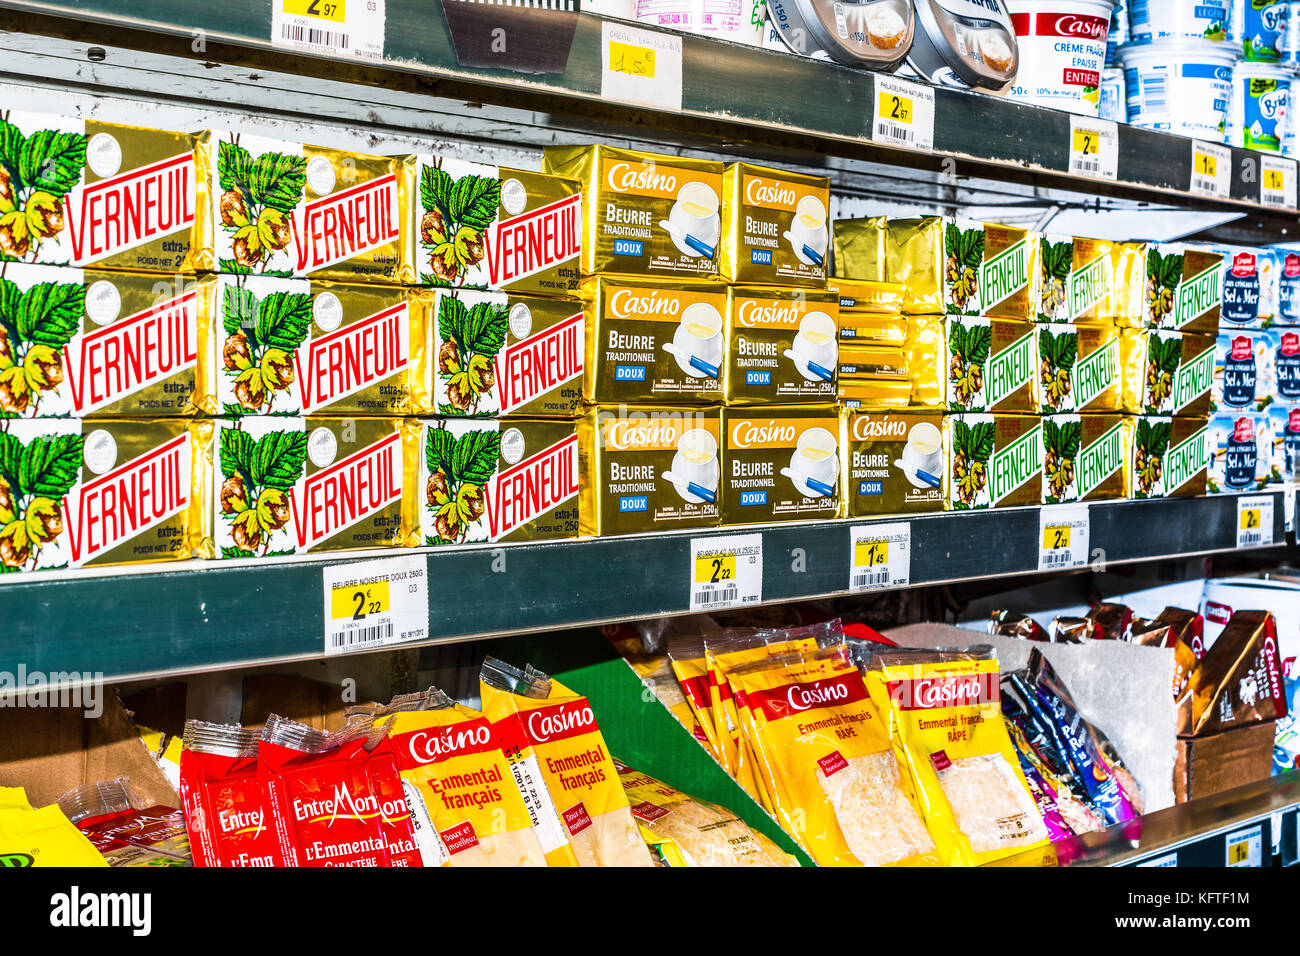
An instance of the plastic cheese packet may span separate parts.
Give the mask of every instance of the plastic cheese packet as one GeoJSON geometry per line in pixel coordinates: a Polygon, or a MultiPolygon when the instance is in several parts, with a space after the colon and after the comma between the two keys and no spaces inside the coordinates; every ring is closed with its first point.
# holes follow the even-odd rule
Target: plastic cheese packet
{"type": "Polygon", "coordinates": [[[183,813],[177,809],[165,806],[148,806],[130,786],[128,778],[123,777],[83,784],[64,793],[57,802],[65,814],[91,841],[111,866],[183,866],[192,864],[192,856],[183,813]]]}
{"type": "Polygon", "coordinates": [[[195,866],[220,867],[268,867],[285,865],[285,859],[273,827],[264,779],[258,775],[258,729],[192,720],[185,725],[180,763],[180,795],[195,866]]]}
{"type": "Polygon", "coordinates": [[[1049,843],[1049,835],[1028,788],[1003,720],[999,703],[999,671],[998,660],[973,653],[925,652],[877,654],[866,679],[873,700],[882,711],[889,710],[895,750],[909,772],[930,833],[934,837],[941,861],[947,865],[980,865],[1049,843]]]}
{"type": "MultiPolygon", "coordinates": [[[[110,865],[87,837],[69,820],[56,803],[37,809],[20,806],[0,806],[0,856],[5,866],[30,867],[105,867],[110,865]]],[[[15,794],[9,802],[17,803],[15,794]]],[[[27,803],[23,793],[22,802],[27,803]]]]}
{"type": "Polygon", "coordinates": [[[723,755],[717,736],[708,684],[708,670],[704,638],[697,636],[682,636],[671,641],[668,648],[670,664],[685,698],[688,703],[707,742],[706,746],[717,761],[723,764],[723,755]]]}
{"type": "Polygon", "coordinates": [[[497,729],[503,752],[531,818],[548,866],[649,866],[653,864],[639,833],[589,701],[532,666],[520,670],[488,656],[480,672],[480,695],[484,714],[497,729]]]}

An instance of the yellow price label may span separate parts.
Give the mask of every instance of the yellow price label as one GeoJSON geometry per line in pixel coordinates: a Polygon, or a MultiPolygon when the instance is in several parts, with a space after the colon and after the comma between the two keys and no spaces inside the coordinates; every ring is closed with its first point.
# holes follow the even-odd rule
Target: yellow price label
{"type": "Polygon", "coordinates": [[[609,64],[612,71],[654,79],[655,75],[655,50],[651,48],[609,40],[609,64]]]}
{"type": "Polygon", "coordinates": [[[914,104],[911,98],[885,91],[880,91],[878,99],[880,116],[902,124],[911,124],[913,120],[913,112],[914,104]]]}
{"type": "Polygon", "coordinates": [[[1252,530],[1260,528],[1261,524],[1261,510],[1257,508],[1243,509],[1240,516],[1240,530],[1252,530]]]}
{"type": "Polygon", "coordinates": [[[1095,154],[1099,153],[1100,136],[1096,131],[1087,129],[1074,129],[1073,134],[1073,151],[1084,155],[1095,154]]]}
{"type": "Polygon", "coordinates": [[[1264,185],[1267,189],[1280,191],[1285,188],[1285,177],[1283,171],[1278,169],[1264,169],[1264,185]]]}
{"type": "Polygon", "coordinates": [[[697,557],[695,563],[695,583],[714,583],[734,580],[736,576],[736,553],[726,553],[724,554],[710,555],[697,557]]]}
{"type": "Polygon", "coordinates": [[[1246,841],[1231,844],[1228,848],[1228,865],[1235,865],[1248,861],[1250,854],[1250,843],[1246,841]]]}
{"type": "Polygon", "coordinates": [[[1049,525],[1044,528],[1043,537],[1043,549],[1048,551],[1070,547],[1072,525],[1066,525],[1049,525]]]}
{"type": "Polygon", "coordinates": [[[854,561],[856,566],[866,566],[883,565],[888,563],[889,542],[886,538],[880,540],[860,541],[855,543],[854,561]]]}
{"type": "Polygon", "coordinates": [[[341,23],[345,20],[345,0],[282,0],[284,14],[290,15],[305,16],[341,23]]]}
{"type": "Polygon", "coordinates": [[[361,620],[370,615],[384,612],[391,609],[388,580],[381,580],[368,583],[345,586],[334,586],[331,590],[331,617],[336,620],[344,619],[361,620]]]}
{"type": "Polygon", "coordinates": [[[1195,171],[1208,177],[1213,178],[1217,176],[1217,158],[1210,154],[1199,151],[1195,152],[1193,166],[1195,171]]]}

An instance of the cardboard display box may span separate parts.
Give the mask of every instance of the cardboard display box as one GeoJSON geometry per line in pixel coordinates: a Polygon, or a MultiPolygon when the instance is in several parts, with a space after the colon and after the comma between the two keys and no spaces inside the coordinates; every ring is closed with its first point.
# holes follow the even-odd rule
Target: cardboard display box
{"type": "Polygon", "coordinates": [[[1203,737],[1178,739],[1174,773],[1175,798],[1178,803],[1211,795],[1266,778],[1270,775],[1275,723],[1270,721],[1233,729],[1203,737]]]}

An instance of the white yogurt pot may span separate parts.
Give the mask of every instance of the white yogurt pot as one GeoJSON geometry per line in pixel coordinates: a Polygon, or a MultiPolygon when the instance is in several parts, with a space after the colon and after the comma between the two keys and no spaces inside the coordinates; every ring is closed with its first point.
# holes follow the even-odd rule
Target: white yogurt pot
{"type": "Polygon", "coordinates": [[[1130,124],[1218,142],[1224,138],[1232,86],[1232,71],[1236,61],[1235,50],[1227,44],[1191,39],[1126,45],[1117,52],[1124,69],[1127,120],[1130,124]]]}
{"type": "Polygon", "coordinates": [[[1107,40],[1107,53],[1106,66],[1117,66],[1115,55],[1118,47],[1128,42],[1130,38],[1128,7],[1128,0],[1117,0],[1111,15],[1110,25],[1107,40]]]}
{"type": "Polygon", "coordinates": [[[1241,62],[1234,67],[1228,124],[1228,141],[1230,145],[1270,152],[1282,152],[1287,139],[1291,108],[1294,71],[1289,65],[1252,62],[1241,62]]]}
{"type": "Polygon", "coordinates": [[[1127,122],[1127,111],[1125,91],[1125,79],[1123,69],[1118,67],[1106,67],[1102,72],[1098,114],[1100,118],[1116,122],[1127,122]]]}
{"type": "Polygon", "coordinates": [[[1244,60],[1259,62],[1277,62],[1283,59],[1283,52],[1292,4],[1287,0],[1233,0],[1229,29],[1229,39],[1241,52],[1244,60]]]}
{"type": "Polygon", "coordinates": [[[1227,40],[1230,15],[1229,0],[1129,0],[1129,41],[1140,43],[1163,39],[1199,38],[1222,42],[1227,40]]]}
{"type": "Polygon", "coordinates": [[[1016,77],[1007,94],[1010,98],[1040,106],[1091,116],[1098,116],[1102,68],[1105,62],[1107,37],[1115,0],[1005,0],[1017,38],[1019,65],[1016,77]]]}

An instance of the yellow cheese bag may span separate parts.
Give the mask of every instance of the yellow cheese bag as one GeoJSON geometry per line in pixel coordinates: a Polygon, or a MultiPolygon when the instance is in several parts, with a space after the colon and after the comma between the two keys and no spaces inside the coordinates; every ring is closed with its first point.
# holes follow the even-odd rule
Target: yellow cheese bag
{"type": "MultiPolygon", "coordinates": [[[[56,803],[37,809],[13,805],[0,809],[0,866],[17,867],[108,867],[108,863],[84,834],[70,821],[56,803]]],[[[26,804],[26,797],[19,787],[19,793],[7,797],[12,805],[21,793],[22,802],[26,804]]]]}
{"type": "Polygon", "coordinates": [[[23,787],[12,787],[0,786],[0,811],[7,810],[32,810],[23,787]]]}
{"type": "Polygon", "coordinates": [[[502,749],[532,817],[535,830],[549,866],[653,866],[588,700],[531,667],[524,672],[489,657],[484,663],[479,680],[483,712],[499,729],[502,749]]]}
{"type": "Polygon", "coordinates": [[[877,654],[866,677],[873,701],[882,712],[888,711],[899,761],[907,767],[928,827],[945,865],[980,865],[1049,843],[1049,835],[1021,772],[1001,711],[998,661],[971,654],[903,652],[877,654]]]}
{"type": "Polygon", "coordinates": [[[713,717],[708,686],[708,670],[703,639],[698,637],[684,637],[670,642],[668,651],[672,670],[706,740],[706,747],[721,765],[723,761],[713,717]]]}
{"type": "Polygon", "coordinates": [[[625,656],[625,660],[656,698],[698,742],[712,754],[712,746],[701,726],[674,673],[670,659],[666,656],[625,656]]]}

